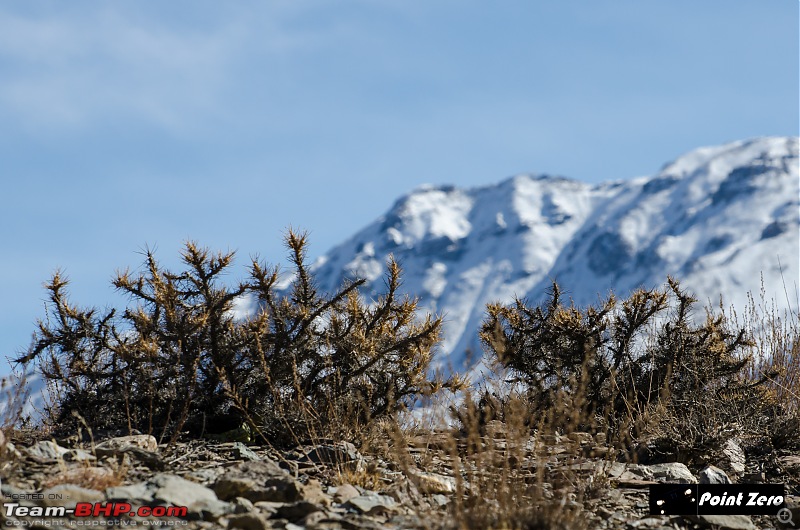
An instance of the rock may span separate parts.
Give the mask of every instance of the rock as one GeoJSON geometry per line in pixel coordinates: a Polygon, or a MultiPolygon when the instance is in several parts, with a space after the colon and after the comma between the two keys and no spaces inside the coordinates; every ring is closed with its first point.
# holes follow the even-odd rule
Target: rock
{"type": "Polygon", "coordinates": [[[568,439],[569,439],[581,445],[588,445],[593,443],[593,437],[590,433],[586,432],[571,432],[567,435],[568,439]]]}
{"type": "Polygon", "coordinates": [[[379,494],[374,494],[370,495],[361,495],[348,500],[346,504],[354,508],[364,514],[373,516],[390,512],[396,508],[396,503],[393,498],[379,494]]]}
{"type": "MultiPolygon", "coordinates": [[[[620,482],[627,481],[654,481],[655,478],[653,473],[648,466],[636,464],[629,464],[625,466],[623,471],[616,477],[620,482]]],[[[619,468],[618,468],[613,471],[619,471],[619,468]]]]}
{"type": "Polygon", "coordinates": [[[658,517],[646,517],[646,518],[635,521],[628,523],[628,527],[634,529],[656,529],[665,528],[663,524],[662,518],[658,517]]]}
{"type": "Polygon", "coordinates": [[[295,502],[302,499],[303,486],[276,463],[267,459],[259,461],[248,461],[238,463],[229,469],[214,482],[213,489],[219,498],[226,501],[239,497],[245,498],[254,503],[261,501],[280,502],[295,502]]]}
{"type": "Polygon", "coordinates": [[[333,445],[322,445],[314,447],[304,452],[304,456],[299,460],[317,464],[322,464],[334,466],[356,472],[363,471],[365,466],[363,456],[358,452],[353,444],[348,442],[340,442],[333,445]]]}
{"type": "Polygon", "coordinates": [[[228,529],[254,530],[267,530],[273,527],[262,517],[255,513],[245,513],[230,517],[228,520],[228,529]]]}
{"type": "Polygon", "coordinates": [[[647,489],[650,485],[657,484],[657,481],[640,479],[632,478],[626,479],[620,478],[617,482],[617,486],[621,488],[638,489],[647,489]]]}
{"type": "Polygon", "coordinates": [[[241,442],[234,442],[232,453],[233,457],[240,460],[259,461],[261,460],[261,457],[251,450],[241,442]]]}
{"type": "Polygon", "coordinates": [[[705,526],[711,526],[716,529],[723,530],[757,530],[750,517],[742,515],[701,515],[699,516],[687,516],[688,519],[699,522],[705,526]]]}
{"type": "Polygon", "coordinates": [[[306,500],[302,500],[291,504],[286,504],[279,508],[276,512],[277,517],[286,519],[293,522],[297,522],[303,519],[312,513],[322,511],[323,509],[320,505],[306,500]]]}
{"type": "Polygon", "coordinates": [[[800,455],[789,455],[785,456],[778,457],[778,461],[781,466],[786,470],[790,472],[800,472],[800,455]]]}
{"type": "Polygon", "coordinates": [[[440,494],[436,494],[431,497],[432,502],[436,505],[441,507],[446,506],[450,502],[448,497],[444,495],[440,494]]]}
{"type": "Polygon", "coordinates": [[[84,488],[74,484],[59,484],[43,491],[43,498],[40,503],[45,506],[63,506],[69,509],[74,508],[78,502],[90,502],[101,501],[105,499],[104,493],[100,491],[92,489],[84,488]]]}
{"type": "Polygon", "coordinates": [[[332,528],[331,523],[338,525],[338,517],[332,514],[327,513],[324,511],[318,511],[310,513],[299,522],[302,527],[323,528],[332,528]],[[321,523],[329,523],[327,526],[321,523]]]}
{"type": "Polygon", "coordinates": [[[43,462],[55,461],[64,459],[64,457],[70,450],[60,446],[52,441],[45,440],[38,442],[25,450],[28,456],[43,462]]]}
{"type": "Polygon", "coordinates": [[[95,456],[81,449],[69,449],[64,455],[64,460],[78,462],[87,462],[96,460],[95,456]]]}
{"type": "Polygon", "coordinates": [[[414,480],[421,492],[429,494],[435,494],[452,493],[456,491],[456,482],[454,478],[434,473],[420,471],[412,468],[407,471],[408,477],[414,480]]]}
{"type": "Polygon", "coordinates": [[[655,480],[660,482],[681,483],[687,483],[696,484],[697,480],[688,469],[685,464],[674,462],[669,463],[657,464],[647,466],[652,473],[655,480]]]}
{"type": "Polygon", "coordinates": [[[731,481],[724,471],[714,466],[708,466],[699,472],[699,484],[731,484],[731,481]]]}
{"type": "Polygon", "coordinates": [[[321,483],[316,480],[310,480],[302,487],[302,497],[307,501],[315,503],[324,507],[330,506],[332,504],[332,500],[330,496],[323,492],[321,483]]]}
{"type": "Polygon", "coordinates": [[[149,505],[155,503],[168,504],[187,507],[190,515],[206,519],[215,519],[225,514],[234,512],[235,508],[227,502],[220,501],[212,490],[204,486],[189,481],[177,476],[168,474],[158,474],[146,481],[127,486],[108,488],[105,493],[108,500],[122,500],[134,504],[149,505]]]}
{"type": "Polygon", "coordinates": [[[105,440],[96,445],[95,450],[99,450],[105,453],[115,453],[124,452],[129,448],[137,448],[152,452],[156,452],[158,448],[157,440],[153,435],[134,435],[118,437],[105,440]]]}
{"type": "Polygon", "coordinates": [[[344,503],[351,499],[360,495],[360,492],[353,486],[349,484],[345,484],[340,486],[339,486],[332,491],[334,501],[340,504],[344,503]]]}
{"type": "Polygon", "coordinates": [[[254,506],[261,512],[265,514],[271,518],[277,511],[281,507],[286,503],[279,502],[263,501],[254,502],[254,506]]]}
{"type": "Polygon", "coordinates": [[[725,444],[722,450],[725,459],[720,463],[720,467],[726,471],[739,475],[743,473],[746,469],[746,456],[740,444],[735,439],[729,439],[725,444]]]}
{"type": "MultiPolygon", "coordinates": [[[[407,480],[398,480],[385,490],[385,493],[398,503],[404,506],[414,506],[419,505],[423,502],[424,498],[414,483],[407,480]]],[[[465,489],[469,489],[468,484],[464,484],[465,489]]]]}
{"type": "Polygon", "coordinates": [[[127,455],[139,461],[148,467],[155,470],[163,470],[165,466],[163,461],[157,451],[157,440],[151,435],[131,435],[120,437],[112,438],[99,443],[95,446],[94,451],[98,457],[103,457],[127,455]]]}
{"type": "Polygon", "coordinates": [[[236,497],[232,502],[235,508],[235,513],[243,513],[252,512],[256,510],[254,503],[242,497],[236,497]]]}
{"type": "Polygon", "coordinates": [[[11,442],[6,440],[4,445],[0,444],[0,459],[8,461],[16,459],[21,459],[22,455],[16,448],[15,444],[11,442]]]}

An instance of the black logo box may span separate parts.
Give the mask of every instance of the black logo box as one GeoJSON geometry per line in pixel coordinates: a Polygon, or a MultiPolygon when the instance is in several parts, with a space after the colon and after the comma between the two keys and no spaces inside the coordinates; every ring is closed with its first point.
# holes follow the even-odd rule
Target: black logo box
{"type": "Polygon", "coordinates": [[[650,486],[649,497],[650,515],[776,515],[785,505],[784,484],[655,484],[650,486]]]}

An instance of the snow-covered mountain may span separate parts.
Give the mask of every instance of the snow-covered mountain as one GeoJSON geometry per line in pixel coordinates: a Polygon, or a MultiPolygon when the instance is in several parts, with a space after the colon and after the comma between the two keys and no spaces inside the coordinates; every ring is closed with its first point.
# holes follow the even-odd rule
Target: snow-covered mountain
{"type": "Polygon", "coordinates": [[[376,296],[383,292],[386,258],[392,253],[404,269],[403,290],[420,297],[422,309],[445,315],[441,362],[452,369],[463,370],[481,354],[476,335],[488,301],[511,302],[516,295],[538,302],[554,278],[579,306],[594,302],[611,290],[622,296],[639,286],[663,286],[668,274],[675,276],[704,303],[717,305],[722,295],[725,304],[744,309],[749,291],[758,299],[762,278],[767,298],[773,298],[779,307],[795,307],[800,255],[800,187],[798,161],[798,138],[771,137],[697,149],[666,165],[654,176],[594,185],[547,175],[520,175],[491,186],[467,189],[450,186],[423,187],[398,200],[387,213],[318,260],[313,267],[321,290],[331,292],[346,278],[359,277],[369,280],[364,294],[376,296]]]}

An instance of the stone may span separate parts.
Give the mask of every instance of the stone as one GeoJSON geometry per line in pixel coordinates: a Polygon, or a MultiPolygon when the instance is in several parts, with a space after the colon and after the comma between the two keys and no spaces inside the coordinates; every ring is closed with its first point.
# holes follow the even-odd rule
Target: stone
{"type": "Polygon", "coordinates": [[[436,494],[431,497],[431,501],[436,505],[442,507],[447,505],[450,501],[448,497],[444,495],[440,494],[436,494]]]}
{"type": "Polygon", "coordinates": [[[414,481],[421,492],[429,494],[435,494],[452,493],[456,491],[456,482],[454,478],[434,473],[420,471],[412,468],[407,471],[408,477],[414,481]]]}
{"type": "Polygon", "coordinates": [[[17,450],[16,445],[6,439],[5,445],[0,445],[0,459],[9,461],[13,459],[20,459],[24,456],[17,450]]]}
{"type": "Polygon", "coordinates": [[[340,504],[344,503],[351,499],[360,495],[360,492],[353,486],[349,484],[344,484],[337,487],[331,492],[334,501],[340,504]]]}
{"type": "Polygon", "coordinates": [[[241,462],[230,468],[215,481],[212,487],[217,496],[221,499],[227,501],[239,497],[245,498],[254,503],[261,501],[282,502],[296,502],[302,498],[303,486],[276,463],[268,459],[264,459],[260,461],[249,461],[241,462]]]}
{"type": "Polygon", "coordinates": [[[659,483],[657,481],[640,479],[632,478],[626,479],[620,478],[617,482],[617,486],[621,488],[638,489],[648,489],[650,485],[657,484],[659,483]]]}
{"type": "Polygon", "coordinates": [[[358,452],[353,444],[348,442],[341,442],[331,445],[322,445],[314,447],[304,452],[304,456],[299,460],[316,464],[324,464],[350,470],[356,472],[363,471],[365,465],[363,456],[358,452]]]}
{"type": "Polygon", "coordinates": [[[228,518],[228,529],[253,530],[267,530],[272,528],[268,521],[256,513],[245,513],[232,516],[233,517],[228,518]]]}
{"type": "Polygon", "coordinates": [[[95,461],[96,457],[88,452],[81,449],[70,449],[65,453],[63,457],[65,461],[82,462],[86,462],[95,461]]]}
{"type": "Polygon", "coordinates": [[[646,517],[646,518],[635,521],[628,523],[628,528],[639,529],[658,529],[664,527],[663,520],[659,517],[646,517]]]}
{"type": "Polygon", "coordinates": [[[278,509],[282,507],[285,503],[280,502],[262,501],[254,502],[254,506],[261,512],[271,517],[276,513],[278,509]]]}
{"type": "Polygon", "coordinates": [[[674,462],[669,463],[657,464],[647,466],[653,475],[654,479],[659,482],[680,483],[687,483],[696,484],[697,480],[688,469],[685,464],[674,462]]]}
{"type": "Polygon", "coordinates": [[[234,442],[232,450],[232,456],[237,459],[241,460],[258,461],[263,460],[254,451],[250,450],[247,446],[240,442],[234,442]]]}
{"type": "Polygon", "coordinates": [[[588,445],[593,443],[593,437],[590,433],[584,432],[571,432],[567,435],[568,439],[569,439],[581,445],[588,445]]]}
{"type": "Polygon", "coordinates": [[[242,497],[236,497],[232,502],[235,508],[235,513],[245,513],[255,511],[256,509],[255,505],[247,499],[242,497]]]}
{"type": "Polygon", "coordinates": [[[686,516],[690,519],[699,522],[705,526],[711,526],[716,529],[723,530],[758,530],[749,516],[741,515],[701,515],[699,516],[686,516]]]}
{"type": "Polygon", "coordinates": [[[360,512],[367,515],[376,515],[388,513],[396,508],[396,503],[393,498],[379,494],[372,494],[370,495],[361,495],[348,500],[346,504],[354,508],[360,512]]]}
{"type": "Polygon", "coordinates": [[[143,435],[134,435],[111,438],[98,443],[95,447],[95,451],[100,450],[101,452],[116,453],[124,452],[129,448],[133,447],[152,452],[156,452],[158,448],[158,444],[156,438],[151,435],[141,434],[143,435]]]}
{"type": "Polygon", "coordinates": [[[330,496],[323,492],[321,483],[319,481],[311,479],[302,487],[302,497],[306,500],[325,507],[332,505],[332,500],[330,496]]]}
{"type": "Polygon", "coordinates": [[[137,460],[153,470],[163,470],[165,467],[164,463],[157,451],[157,442],[154,436],[150,435],[131,435],[108,439],[101,442],[95,446],[94,453],[99,457],[103,457],[127,455],[137,460]]]}
{"type": "MultiPolygon", "coordinates": [[[[324,522],[329,523],[328,527],[330,527],[330,523],[338,524],[337,520],[335,515],[327,513],[324,511],[317,511],[309,514],[301,520],[299,521],[300,525],[307,528],[310,527],[316,527],[324,522]]],[[[322,528],[326,528],[323,524],[322,528]]]]}
{"type": "Polygon", "coordinates": [[[114,487],[106,489],[106,496],[108,500],[118,500],[130,502],[134,504],[148,505],[154,503],[169,504],[177,506],[186,506],[190,514],[205,519],[214,519],[222,515],[234,512],[235,507],[218,499],[216,494],[210,489],[177,476],[163,473],[154,476],[146,481],[127,486],[114,487]]]}
{"type": "Polygon", "coordinates": [[[724,459],[720,464],[721,468],[728,472],[732,472],[737,475],[745,472],[746,468],[746,456],[740,444],[735,439],[729,439],[723,447],[722,451],[724,459]]]}
{"type": "MultiPolygon", "coordinates": [[[[620,481],[630,481],[634,480],[641,481],[654,481],[655,478],[653,473],[648,466],[636,464],[629,464],[624,467],[624,470],[615,477],[620,481]]],[[[615,468],[615,472],[619,471],[619,468],[615,468]]]]}
{"type": "Polygon", "coordinates": [[[64,457],[70,450],[60,446],[53,441],[46,440],[38,442],[25,450],[28,456],[43,462],[55,461],[64,459],[64,457]]]}
{"type": "Polygon", "coordinates": [[[786,470],[792,472],[800,472],[800,455],[788,455],[784,456],[778,457],[778,461],[781,466],[786,470]]]}
{"type": "Polygon", "coordinates": [[[70,510],[79,502],[90,502],[101,501],[105,499],[104,493],[100,491],[86,488],[73,484],[60,484],[42,491],[43,497],[41,504],[45,506],[63,506],[70,510]]]}
{"type": "Polygon", "coordinates": [[[312,513],[322,511],[323,507],[315,503],[306,500],[302,500],[291,504],[285,504],[279,508],[277,510],[275,515],[280,518],[283,518],[293,522],[297,522],[303,519],[312,513]]]}
{"type": "Polygon", "coordinates": [[[714,466],[708,466],[699,472],[699,484],[731,484],[731,481],[725,472],[721,469],[714,466]]]}

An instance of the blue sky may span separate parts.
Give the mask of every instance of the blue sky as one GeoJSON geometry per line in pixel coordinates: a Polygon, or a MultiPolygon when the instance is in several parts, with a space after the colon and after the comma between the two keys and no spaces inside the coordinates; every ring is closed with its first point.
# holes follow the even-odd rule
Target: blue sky
{"type": "Polygon", "coordinates": [[[289,225],[310,230],[313,256],[319,255],[386,211],[397,197],[426,182],[473,186],[493,183],[514,174],[548,172],[591,182],[653,174],[665,162],[692,148],[756,136],[798,134],[798,1],[676,0],[653,2],[614,0],[505,1],[490,4],[473,0],[269,1],[34,1],[0,3],[0,169],[4,186],[0,216],[0,359],[27,347],[36,318],[44,316],[42,283],[60,266],[72,281],[72,300],[80,305],[120,305],[109,283],[116,269],[140,265],[144,246],[155,247],[163,263],[174,266],[181,243],[189,237],[215,249],[237,249],[241,265],[254,253],[276,264],[285,260],[280,235],[289,225]]]}

